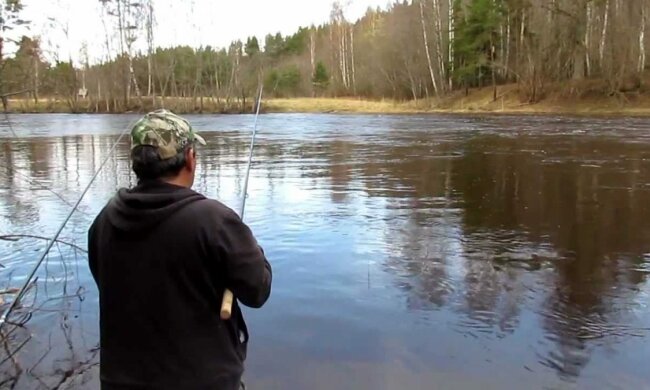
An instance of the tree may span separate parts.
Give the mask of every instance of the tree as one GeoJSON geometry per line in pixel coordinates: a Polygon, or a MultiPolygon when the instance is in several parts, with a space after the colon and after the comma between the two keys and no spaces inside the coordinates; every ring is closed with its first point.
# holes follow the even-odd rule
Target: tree
{"type": "Polygon", "coordinates": [[[641,24],[639,30],[639,51],[638,70],[640,75],[645,71],[646,63],[646,50],[645,48],[646,44],[645,37],[645,33],[647,21],[647,7],[645,2],[641,2],[641,24]]]}
{"type": "Polygon", "coordinates": [[[143,27],[143,21],[147,20],[147,14],[152,11],[152,6],[147,7],[143,1],[129,0],[99,0],[107,14],[114,17],[117,25],[119,36],[120,55],[124,57],[127,69],[126,76],[124,81],[125,85],[124,97],[126,106],[129,107],[131,87],[134,86],[141,106],[142,106],[142,97],[133,66],[132,53],[132,47],[137,40],[143,27]]]}
{"type": "Polygon", "coordinates": [[[283,69],[281,76],[280,85],[280,89],[292,96],[296,95],[302,78],[300,70],[295,65],[283,69]]]}
{"type": "Polygon", "coordinates": [[[26,20],[20,19],[19,15],[23,8],[24,7],[21,0],[1,0],[0,3],[0,62],[2,61],[4,52],[3,50],[7,32],[13,30],[14,28],[28,23],[26,20]]]}
{"type": "MultiPolygon", "coordinates": [[[[147,48],[147,68],[148,72],[147,83],[147,95],[150,97],[154,97],[153,70],[153,54],[155,46],[154,45],[154,34],[153,34],[155,22],[153,0],[147,0],[146,5],[146,26],[147,48]]],[[[155,99],[154,104],[155,106],[155,99]]]]}
{"type": "Polygon", "coordinates": [[[330,13],[330,31],[332,44],[334,41],[334,36],[336,36],[336,43],[333,45],[339,49],[334,51],[335,53],[334,57],[339,66],[341,81],[346,91],[351,87],[349,56],[349,40],[347,32],[349,24],[344,15],[344,4],[337,0],[332,5],[332,9],[330,13]]]}
{"type": "MultiPolygon", "coordinates": [[[[23,10],[24,6],[21,0],[0,0],[0,93],[6,92],[5,85],[5,80],[7,79],[3,71],[5,55],[5,43],[7,40],[7,34],[15,28],[30,23],[27,21],[20,18],[20,12],[23,10]]],[[[6,108],[6,102],[3,98],[3,104],[6,108]]]]}
{"type": "Polygon", "coordinates": [[[456,20],[457,20],[454,46],[455,60],[455,73],[457,81],[467,88],[471,86],[482,86],[484,77],[490,73],[495,88],[494,97],[496,101],[496,71],[495,67],[496,55],[496,45],[502,12],[500,6],[500,1],[490,0],[472,0],[466,8],[462,6],[459,0],[456,4],[456,20]]]}
{"type": "Polygon", "coordinates": [[[287,37],[285,41],[283,46],[282,53],[286,55],[297,55],[302,54],[306,49],[309,32],[308,28],[300,27],[298,31],[293,35],[287,37]]]}
{"type": "Polygon", "coordinates": [[[260,49],[259,44],[257,38],[254,36],[248,38],[245,47],[245,52],[247,56],[252,57],[259,53],[260,49]]]}
{"type": "Polygon", "coordinates": [[[265,87],[269,90],[276,96],[295,96],[298,92],[302,76],[300,70],[294,65],[279,69],[273,69],[267,76],[265,82],[265,87]]]}
{"type": "Polygon", "coordinates": [[[318,61],[312,78],[312,82],[315,88],[321,93],[329,87],[330,77],[324,64],[322,61],[318,61]]]}
{"type": "Polygon", "coordinates": [[[30,90],[34,91],[34,98],[37,99],[40,81],[40,70],[45,69],[48,65],[43,61],[41,56],[40,41],[37,39],[32,39],[23,35],[18,44],[18,48],[13,58],[9,58],[5,60],[4,69],[7,75],[10,75],[5,82],[8,89],[12,91],[30,90]]]}
{"type": "Polygon", "coordinates": [[[426,55],[427,59],[428,68],[430,73],[431,80],[436,96],[439,96],[439,92],[438,87],[434,73],[430,52],[429,46],[429,42],[427,32],[427,25],[425,20],[424,5],[423,0],[420,0],[419,3],[423,40],[426,55]]]}
{"type": "Polygon", "coordinates": [[[283,53],[285,44],[284,39],[279,32],[274,35],[268,34],[265,39],[265,53],[272,58],[277,58],[283,53]]]}
{"type": "Polygon", "coordinates": [[[76,88],[75,71],[73,67],[69,62],[57,61],[55,65],[49,70],[45,81],[48,88],[54,96],[61,97],[65,100],[69,107],[75,113],[78,109],[75,99],[77,91],[76,88]]]}

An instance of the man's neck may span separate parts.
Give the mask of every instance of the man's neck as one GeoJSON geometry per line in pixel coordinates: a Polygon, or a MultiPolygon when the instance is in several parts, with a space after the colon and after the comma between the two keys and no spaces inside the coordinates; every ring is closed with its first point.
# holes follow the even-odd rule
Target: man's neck
{"type": "Polygon", "coordinates": [[[189,188],[191,187],[191,184],[189,184],[187,178],[186,178],[181,175],[175,176],[177,177],[167,179],[163,179],[163,181],[169,184],[189,188]]]}

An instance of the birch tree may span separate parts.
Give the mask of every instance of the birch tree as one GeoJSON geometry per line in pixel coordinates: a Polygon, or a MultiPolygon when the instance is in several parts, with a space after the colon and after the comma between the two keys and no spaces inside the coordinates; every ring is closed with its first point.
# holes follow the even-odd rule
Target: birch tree
{"type": "Polygon", "coordinates": [[[439,92],[438,87],[434,73],[432,63],[429,47],[429,43],[427,35],[427,31],[425,19],[424,8],[423,0],[419,1],[420,16],[424,45],[427,61],[429,71],[431,80],[435,93],[438,98],[439,92]]]}
{"type": "Polygon", "coordinates": [[[133,58],[132,49],[141,32],[147,9],[143,1],[129,0],[99,0],[107,14],[115,18],[119,39],[120,56],[124,56],[126,63],[126,70],[124,80],[125,92],[124,90],[125,104],[128,108],[131,96],[131,88],[134,87],[141,106],[142,106],[142,96],[133,65],[133,58]]]}
{"type": "MultiPolygon", "coordinates": [[[[154,41],[154,34],[153,34],[155,22],[154,17],[154,13],[153,0],[147,0],[145,5],[146,9],[146,23],[147,57],[147,67],[148,73],[147,78],[148,82],[147,89],[147,95],[150,97],[154,97],[153,70],[153,63],[154,41]]],[[[154,107],[155,105],[155,99],[154,101],[154,107]]]]}
{"type": "Polygon", "coordinates": [[[603,25],[600,43],[599,57],[601,66],[603,68],[604,61],[605,47],[607,39],[607,35],[609,22],[610,0],[605,0],[604,22],[603,25]]]}
{"type": "Polygon", "coordinates": [[[356,81],[355,68],[354,45],[354,25],[350,23],[349,27],[350,39],[350,60],[351,76],[351,80],[353,92],[356,96],[356,81]]]}
{"type": "Polygon", "coordinates": [[[335,57],[339,68],[341,81],[345,89],[349,90],[351,86],[349,55],[348,23],[344,15],[344,5],[339,1],[337,1],[332,4],[332,8],[330,16],[332,32],[333,33],[332,38],[336,38],[336,46],[337,48],[335,57]]]}
{"type": "Polygon", "coordinates": [[[444,86],[446,78],[446,69],[443,38],[443,32],[442,25],[443,21],[440,6],[440,0],[432,0],[434,25],[436,48],[439,72],[440,72],[440,78],[442,81],[441,89],[444,91],[445,90],[444,86]]]}
{"type": "Polygon", "coordinates": [[[641,6],[641,24],[639,30],[639,50],[638,71],[640,75],[644,72],[646,64],[646,52],[645,45],[646,47],[645,36],[647,20],[647,8],[646,1],[641,1],[640,8],[641,6]]]}
{"type": "Polygon", "coordinates": [[[586,7],[586,21],[585,36],[584,40],[585,44],[585,61],[587,76],[590,77],[592,72],[591,69],[592,66],[591,61],[590,51],[591,47],[591,37],[593,21],[593,7],[592,2],[587,2],[586,7]]]}
{"type": "Polygon", "coordinates": [[[454,20],[454,0],[448,0],[448,61],[450,69],[449,72],[449,89],[453,89],[453,79],[452,75],[454,72],[454,45],[455,35],[454,31],[455,27],[454,20]]]}

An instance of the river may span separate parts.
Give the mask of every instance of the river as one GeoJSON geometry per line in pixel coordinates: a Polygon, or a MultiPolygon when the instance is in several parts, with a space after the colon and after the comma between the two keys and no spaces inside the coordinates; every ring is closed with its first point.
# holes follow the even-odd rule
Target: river
{"type": "MultiPolygon", "coordinates": [[[[251,335],[245,379],[251,389],[391,389],[650,388],[650,283],[650,123],[647,119],[521,116],[354,115],[270,114],[261,116],[245,219],[266,251],[274,271],[273,290],[268,304],[260,310],[244,309],[251,335]]],[[[86,229],[116,189],[136,183],[130,171],[128,137],[119,144],[62,233],[37,275],[38,279],[12,321],[26,320],[24,328],[15,328],[0,355],[0,383],[18,388],[48,388],[63,383],[69,388],[97,388],[97,292],[85,262],[86,229]]],[[[52,236],[120,134],[138,116],[134,115],[12,115],[9,123],[0,120],[0,234],[52,236]]],[[[253,121],[252,115],[189,116],[209,144],[199,150],[195,190],[238,209],[253,121]]],[[[20,285],[47,245],[39,238],[15,237],[0,241],[0,290],[20,285]]]]}

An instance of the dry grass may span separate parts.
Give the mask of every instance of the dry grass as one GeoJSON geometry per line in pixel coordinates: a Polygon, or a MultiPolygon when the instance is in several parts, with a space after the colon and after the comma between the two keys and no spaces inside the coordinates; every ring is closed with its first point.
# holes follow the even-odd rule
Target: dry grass
{"type": "Polygon", "coordinates": [[[481,113],[506,114],[510,113],[523,114],[554,114],[613,115],[650,115],[650,98],[645,98],[641,101],[623,104],[615,101],[583,101],[565,102],[548,100],[533,104],[522,103],[517,100],[504,97],[493,101],[492,96],[486,98],[476,94],[471,94],[467,97],[447,98],[443,100],[423,100],[416,102],[375,101],[361,101],[349,99],[321,99],[300,98],[292,99],[275,99],[266,102],[265,112],[318,113],[384,113],[388,114],[441,113],[481,113]]]}
{"type": "Polygon", "coordinates": [[[292,98],[290,99],[271,99],[266,101],[263,106],[267,112],[297,112],[320,113],[414,113],[423,111],[423,108],[418,109],[417,105],[412,102],[399,102],[391,100],[367,100],[352,98],[292,98]]]}
{"type": "Polygon", "coordinates": [[[527,102],[520,91],[517,85],[498,86],[496,101],[492,87],[470,90],[467,97],[463,91],[458,91],[441,99],[427,99],[416,101],[401,102],[390,100],[379,100],[375,101],[350,98],[315,98],[273,99],[265,102],[266,110],[271,112],[382,113],[489,113],[548,114],[607,115],[650,115],[650,93],[644,91],[608,96],[602,83],[591,83],[587,85],[569,86],[562,84],[547,86],[542,100],[533,104],[527,102]]]}
{"type": "Polygon", "coordinates": [[[494,100],[492,87],[471,90],[467,96],[462,92],[457,92],[436,103],[433,111],[468,113],[475,112],[499,113],[536,114],[566,114],[589,115],[650,115],[650,93],[643,90],[638,90],[634,92],[610,94],[602,81],[587,81],[577,84],[558,84],[546,86],[541,100],[534,103],[527,102],[517,85],[500,86],[497,90],[497,101],[494,100]]]}

